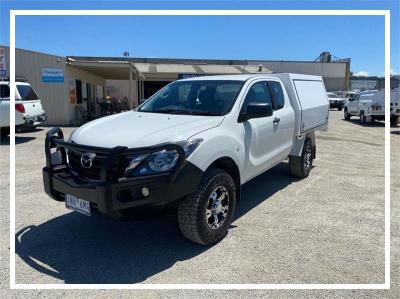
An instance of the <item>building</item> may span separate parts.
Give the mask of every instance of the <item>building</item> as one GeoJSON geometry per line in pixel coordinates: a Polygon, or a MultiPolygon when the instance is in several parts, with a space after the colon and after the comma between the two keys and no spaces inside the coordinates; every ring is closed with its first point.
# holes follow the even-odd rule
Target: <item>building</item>
{"type": "MultiPolygon", "coordinates": [[[[385,79],[384,77],[372,76],[352,76],[350,81],[350,85],[352,90],[368,90],[375,89],[379,90],[385,88],[385,79]]],[[[400,84],[400,76],[398,75],[391,75],[390,78],[390,85],[391,89],[395,88],[399,88],[400,84]]]]}
{"type": "MultiPolygon", "coordinates": [[[[129,104],[130,108],[136,107],[140,102],[149,97],[165,85],[175,80],[189,77],[222,74],[285,72],[319,75],[323,77],[327,90],[346,90],[350,88],[350,60],[343,60],[331,61],[329,53],[317,61],[279,61],[257,60],[224,60],[190,59],[138,58],[120,57],[92,57],[70,56],[64,57],[35,52],[16,48],[16,77],[28,80],[36,91],[42,100],[42,104],[48,116],[48,125],[68,125],[80,123],[82,111],[99,116],[107,96],[123,101],[125,99],[129,104]]],[[[6,69],[9,70],[9,48],[0,46],[5,50],[6,62],[6,69]]]]}

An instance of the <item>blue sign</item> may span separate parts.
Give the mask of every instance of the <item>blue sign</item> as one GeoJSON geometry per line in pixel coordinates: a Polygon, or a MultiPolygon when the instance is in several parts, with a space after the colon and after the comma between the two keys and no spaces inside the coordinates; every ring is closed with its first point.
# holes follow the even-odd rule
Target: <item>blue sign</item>
{"type": "Polygon", "coordinates": [[[178,79],[185,79],[189,78],[200,77],[212,75],[213,74],[206,74],[190,73],[178,73],[178,79]]]}
{"type": "Polygon", "coordinates": [[[64,81],[64,73],[62,68],[43,68],[42,71],[42,82],[49,83],[63,83],[64,81]]]}
{"type": "Polygon", "coordinates": [[[2,77],[6,77],[7,75],[7,70],[5,69],[1,69],[0,72],[0,76],[2,77]]]}

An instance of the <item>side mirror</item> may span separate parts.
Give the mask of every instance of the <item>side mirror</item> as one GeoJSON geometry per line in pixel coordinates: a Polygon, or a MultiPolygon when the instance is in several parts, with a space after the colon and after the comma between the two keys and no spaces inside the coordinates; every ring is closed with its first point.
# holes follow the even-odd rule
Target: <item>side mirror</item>
{"type": "Polygon", "coordinates": [[[271,105],[268,103],[250,102],[244,111],[240,113],[238,121],[241,122],[251,119],[255,118],[259,118],[268,117],[273,115],[273,111],[271,105]]]}

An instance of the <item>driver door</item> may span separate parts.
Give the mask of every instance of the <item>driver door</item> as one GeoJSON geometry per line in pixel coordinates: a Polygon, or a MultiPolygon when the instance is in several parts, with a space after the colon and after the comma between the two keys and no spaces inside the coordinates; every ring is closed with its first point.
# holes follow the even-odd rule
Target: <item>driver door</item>
{"type": "Polygon", "coordinates": [[[347,108],[349,113],[356,114],[358,114],[358,107],[359,99],[359,95],[355,95],[352,99],[349,99],[349,102],[347,104],[347,108]]]}
{"type": "MultiPolygon", "coordinates": [[[[273,124],[274,116],[257,118],[247,120],[241,123],[244,135],[245,153],[245,179],[246,181],[254,177],[279,162],[280,154],[280,141],[279,132],[276,125],[273,124]]],[[[248,90],[242,106],[241,111],[245,111],[247,104],[251,102],[256,102],[269,103],[272,107],[272,98],[267,85],[266,81],[260,81],[253,83],[248,90]]]]}

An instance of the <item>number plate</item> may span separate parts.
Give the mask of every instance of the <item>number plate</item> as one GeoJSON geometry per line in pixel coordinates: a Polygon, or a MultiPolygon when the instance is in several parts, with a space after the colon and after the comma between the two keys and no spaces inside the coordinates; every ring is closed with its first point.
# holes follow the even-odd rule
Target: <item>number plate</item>
{"type": "Polygon", "coordinates": [[[91,214],[90,206],[90,202],[76,197],[72,195],[66,194],[65,200],[66,206],[69,209],[79,212],[88,216],[92,215],[91,214]]]}

